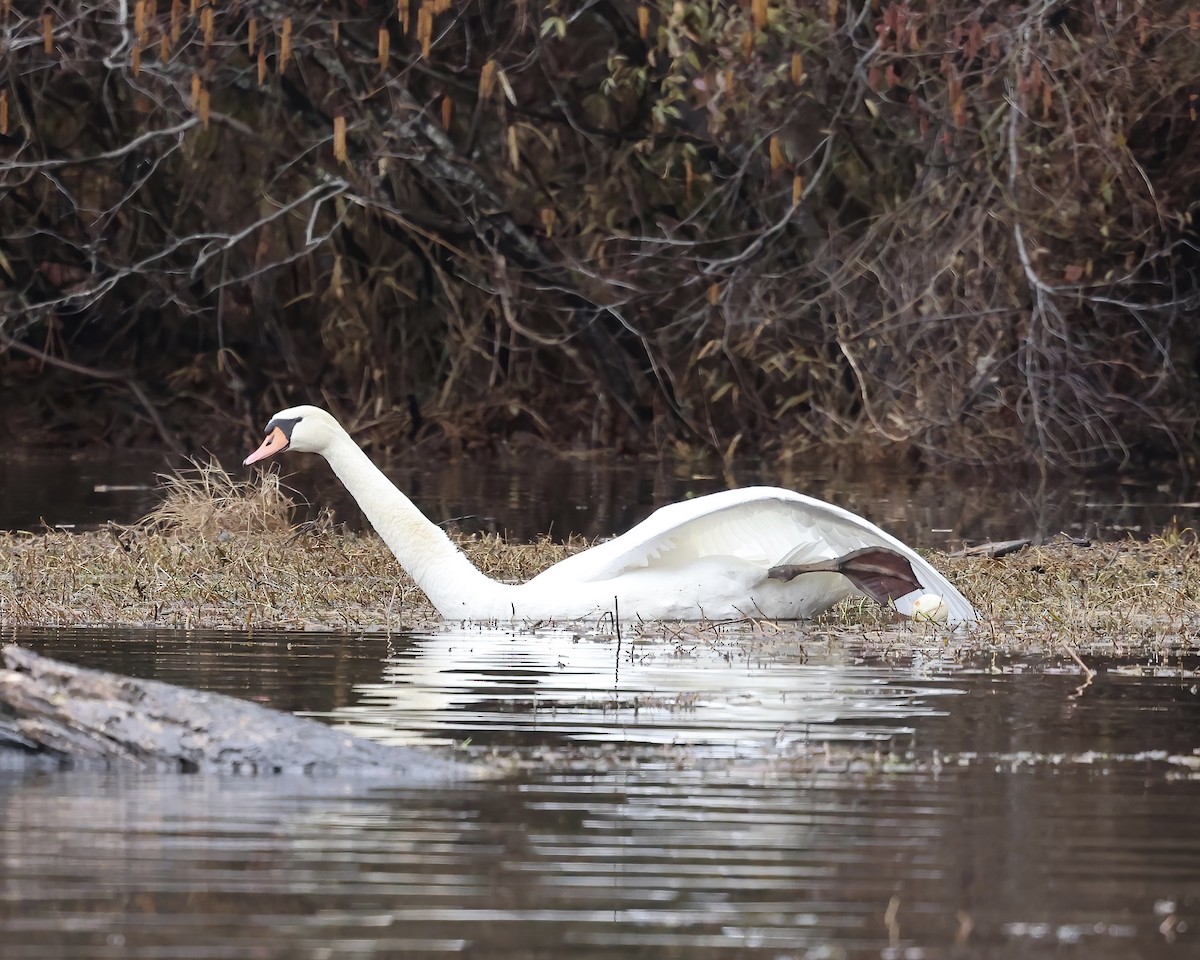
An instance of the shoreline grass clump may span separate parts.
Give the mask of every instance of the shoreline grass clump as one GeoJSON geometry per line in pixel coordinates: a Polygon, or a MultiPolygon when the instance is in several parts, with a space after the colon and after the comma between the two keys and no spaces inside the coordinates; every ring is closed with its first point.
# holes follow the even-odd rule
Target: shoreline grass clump
{"type": "MultiPolygon", "coordinates": [[[[138,523],[89,532],[0,533],[0,620],[4,625],[319,629],[378,632],[437,628],[445,623],[374,532],[358,533],[333,524],[328,513],[319,521],[293,525],[295,504],[271,471],[241,482],[214,465],[201,465],[160,479],[163,502],[138,523]]],[[[953,632],[909,623],[873,603],[849,601],[809,624],[630,624],[622,628],[629,637],[703,637],[732,630],[763,641],[835,639],[898,652],[935,648],[942,651],[1010,650],[1172,654],[1200,650],[1200,538],[1187,529],[1143,541],[1125,540],[1082,547],[1063,538],[1001,558],[937,555],[929,557],[974,603],[984,620],[975,630],[953,632]]],[[[511,543],[493,535],[455,537],[473,563],[491,577],[520,581],[588,545],[586,541],[511,543]]],[[[611,632],[611,622],[599,621],[581,628],[611,632]]]]}
{"type": "Polygon", "coordinates": [[[261,471],[255,479],[236,480],[215,460],[207,463],[191,460],[191,466],[158,476],[161,493],[161,502],[137,523],[148,532],[184,534],[203,537],[218,536],[223,533],[240,534],[282,533],[291,531],[297,505],[282,484],[277,471],[261,471]]]}

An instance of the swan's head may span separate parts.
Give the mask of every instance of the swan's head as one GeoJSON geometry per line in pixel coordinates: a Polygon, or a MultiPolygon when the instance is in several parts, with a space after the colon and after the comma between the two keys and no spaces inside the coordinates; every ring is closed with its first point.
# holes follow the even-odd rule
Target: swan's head
{"type": "Polygon", "coordinates": [[[933,593],[926,593],[917,598],[913,603],[910,617],[915,621],[919,621],[939,623],[947,623],[949,615],[949,608],[943,598],[933,593]]]}
{"type": "Polygon", "coordinates": [[[312,405],[303,405],[279,411],[271,418],[265,429],[266,437],[260,446],[243,461],[245,466],[286,450],[305,452],[324,453],[332,442],[344,432],[335,419],[325,411],[312,405]]]}

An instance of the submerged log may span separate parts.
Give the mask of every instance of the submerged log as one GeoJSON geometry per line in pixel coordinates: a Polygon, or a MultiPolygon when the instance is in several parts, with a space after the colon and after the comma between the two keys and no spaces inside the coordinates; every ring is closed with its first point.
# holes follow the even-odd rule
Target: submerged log
{"type": "Polygon", "coordinates": [[[312,719],[305,719],[226,696],[66,664],[11,645],[2,649],[6,669],[0,669],[0,752],[49,759],[63,765],[135,766],[142,769],[241,773],[384,774],[401,783],[443,782],[468,776],[468,767],[417,748],[385,745],[355,737],[312,719]]]}
{"type": "Polygon", "coordinates": [[[1021,538],[1005,541],[991,541],[952,552],[948,555],[955,558],[964,557],[983,557],[993,559],[998,559],[1021,551],[1033,544],[1033,538],[1021,538]]]}

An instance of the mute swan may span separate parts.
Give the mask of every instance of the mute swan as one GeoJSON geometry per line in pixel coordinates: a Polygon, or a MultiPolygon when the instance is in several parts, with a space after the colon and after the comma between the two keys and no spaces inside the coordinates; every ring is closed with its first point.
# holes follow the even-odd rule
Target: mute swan
{"type": "Polygon", "coordinates": [[[916,601],[930,594],[945,606],[945,621],[951,624],[977,619],[973,607],[942,575],[910,548],[866,520],[842,508],[785,489],[754,487],[724,491],[665,506],[624,534],[561,561],[523,584],[497,583],[477,570],[441,529],[426,518],[408,498],[389,481],[331,415],[315,406],[298,406],[278,412],[267,425],[264,443],[243,461],[247,465],[288,449],[322,454],[398,560],[444,618],[458,620],[570,620],[615,615],[622,619],[677,620],[748,618],[794,619],[812,617],[860,590],[910,616],[916,601]]]}

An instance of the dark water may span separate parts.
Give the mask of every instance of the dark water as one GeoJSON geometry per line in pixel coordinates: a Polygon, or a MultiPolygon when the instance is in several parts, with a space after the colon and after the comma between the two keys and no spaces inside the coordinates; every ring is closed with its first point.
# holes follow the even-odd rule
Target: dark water
{"type": "Polygon", "coordinates": [[[64,659],[214,690],[317,716],[387,741],[449,745],[499,772],[499,778],[434,789],[390,790],[341,778],[323,780],[73,773],[10,775],[0,781],[0,957],[8,958],[326,958],[389,957],[588,958],[1087,957],[1194,956],[1200,931],[1200,701],[1195,658],[1151,665],[1104,661],[1089,685],[1071,669],[1037,660],[883,662],[791,633],[768,641],[735,633],[618,644],[562,634],[451,633],[386,640],[331,635],[9,630],[7,637],[64,659]]]}
{"type": "MultiPolygon", "coordinates": [[[[497,774],[448,788],[399,790],[348,780],[0,772],[0,958],[342,958],[373,957],[836,958],[1147,957],[1193,954],[1200,931],[1200,709],[1195,662],[1092,662],[1101,672],[1086,686],[1072,667],[1035,660],[887,662],[792,634],[773,639],[729,633],[621,644],[562,634],[455,633],[387,639],[332,635],[20,630],[5,637],[73,662],[218,691],[318,717],[376,739],[457,751],[497,774]]],[[[1176,482],[1047,484],[1013,475],[898,479],[878,472],[743,464],[732,477],[665,465],[607,464],[536,457],[489,464],[463,462],[388,471],[434,519],[518,536],[617,533],[661,503],[737,483],[774,482],[845,504],[919,546],[1070,532],[1109,538],[1192,523],[1194,491],[1176,482]]],[[[156,457],[9,458],[0,467],[0,528],[130,521],[153,507],[156,457]]],[[[357,513],[322,463],[293,457],[297,488],[353,523],[357,513]]]]}
{"type": "MultiPolygon", "coordinates": [[[[1200,507],[1200,492],[1179,477],[1133,479],[1099,475],[1046,481],[1011,470],[950,474],[898,475],[883,466],[832,466],[752,460],[735,463],[728,473],[694,464],[570,459],[534,452],[520,459],[400,462],[386,468],[389,475],[435,522],[526,539],[548,533],[559,539],[576,532],[591,537],[618,534],[664,503],[737,485],[764,483],[792,488],[855,510],[915,546],[947,548],[966,542],[1052,536],[1062,531],[1104,539],[1149,535],[1171,525],[1193,526],[1200,507]]],[[[50,524],[92,528],[109,520],[130,524],[157,504],[156,476],[173,466],[156,454],[9,452],[0,462],[0,529],[39,530],[50,524]]],[[[314,508],[333,506],[338,518],[358,526],[361,514],[325,464],[312,456],[294,455],[278,460],[288,481],[314,508]]],[[[234,478],[251,478],[255,471],[240,466],[240,453],[221,458],[234,478]]]]}

